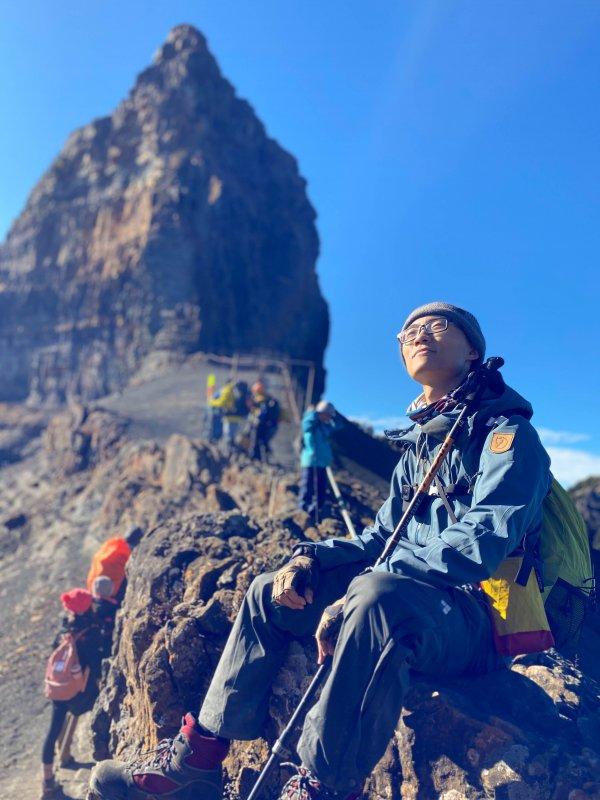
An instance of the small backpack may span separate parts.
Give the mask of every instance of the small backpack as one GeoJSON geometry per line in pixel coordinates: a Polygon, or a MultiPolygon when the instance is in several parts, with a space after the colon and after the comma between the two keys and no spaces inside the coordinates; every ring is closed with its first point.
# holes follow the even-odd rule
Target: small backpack
{"type": "Polygon", "coordinates": [[[279,402],[274,398],[269,398],[266,402],[263,416],[262,418],[264,423],[269,427],[275,427],[279,421],[280,415],[280,409],[279,402]]]}
{"type": "Polygon", "coordinates": [[[543,503],[543,520],[539,546],[539,553],[543,566],[543,579],[544,589],[542,595],[546,612],[556,647],[560,649],[572,649],[577,643],[587,607],[595,601],[595,589],[589,539],[586,524],[570,496],[553,477],[550,491],[543,503]]]}
{"type": "Polygon", "coordinates": [[[542,506],[543,519],[538,543],[532,551],[525,545],[501,563],[494,575],[481,583],[489,606],[494,628],[494,638],[497,650],[507,656],[544,650],[554,646],[566,655],[572,654],[576,649],[588,606],[594,601],[594,580],[589,541],[585,523],[567,492],[553,477],[551,486],[542,506]]]}
{"type": "Polygon", "coordinates": [[[240,381],[233,386],[233,394],[234,404],[233,413],[237,416],[244,417],[248,416],[249,411],[247,402],[248,394],[248,388],[246,382],[240,381]]]}
{"type": "Polygon", "coordinates": [[[52,653],[47,661],[44,684],[44,693],[48,699],[56,701],[68,701],[84,690],[87,682],[87,673],[82,670],[75,642],[86,632],[82,631],[76,635],[69,633],[63,635],[59,644],[52,653]]]}

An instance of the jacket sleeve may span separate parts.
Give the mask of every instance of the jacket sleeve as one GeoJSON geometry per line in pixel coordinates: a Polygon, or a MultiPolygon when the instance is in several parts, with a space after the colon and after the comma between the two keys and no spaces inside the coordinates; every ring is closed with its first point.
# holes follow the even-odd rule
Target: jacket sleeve
{"type": "Polygon", "coordinates": [[[318,420],[315,412],[307,412],[302,419],[302,448],[304,454],[310,454],[311,467],[316,463],[316,449],[315,432],[318,420]]]}
{"type": "Polygon", "coordinates": [[[396,467],[392,476],[389,496],[381,507],[376,517],[374,524],[365,528],[357,537],[347,538],[334,538],[315,543],[303,543],[300,547],[306,553],[310,547],[311,553],[318,561],[321,569],[329,569],[344,564],[365,561],[370,564],[374,562],[383,550],[387,538],[394,531],[394,520],[399,521],[402,511],[401,492],[400,488],[404,471],[404,456],[396,467]]]}
{"type": "Polygon", "coordinates": [[[441,585],[456,585],[476,583],[489,577],[506,557],[520,545],[526,533],[541,523],[541,506],[550,486],[549,457],[541,444],[534,428],[524,418],[516,416],[489,432],[481,452],[478,477],[475,483],[472,506],[459,520],[442,531],[440,535],[419,546],[403,541],[379,568],[441,585]]]}

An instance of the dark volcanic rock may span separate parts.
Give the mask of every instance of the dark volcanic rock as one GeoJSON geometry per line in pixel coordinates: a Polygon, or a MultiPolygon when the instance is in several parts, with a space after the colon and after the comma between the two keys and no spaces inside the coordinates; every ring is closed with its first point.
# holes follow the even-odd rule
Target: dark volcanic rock
{"type": "Polygon", "coordinates": [[[596,575],[600,574],[600,477],[590,477],[574,486],[570,491],[570,493],[578,509],[585,520],[590,538],[590,542],[595,565],[596,575]]]}
{"type": "Polygon", "coordinates": [[[140,74],[128,98],[110,115],[75,131],[34,190],[0,251],[0,359],[5,367],[0,398],[17,399],[30,395],[31,402],[59,403],[69,397],[96,398],[121,387],[149,354],[200,350],[224,353],[269,352],[317,362],[317,395],[323,386],[322,358],[328,335],[328,310],[319,290],[315,267],[319,247],[314,214],[294,158],[269,137],[248,103],[236,97],[233,87],[224,79],[201,34],[190,26],[176,26],[158,52],[152,65],[140,74]]]}
{"type": "Polygon", "coordinates": [[[258,523],[233,511],[193,515],[182,522],[175,520],[157,528],[146,536],[135,551],[128,569],[129,584],[115,639],[118,645],[105,688],[95,710],[95,751],[100,756],[111,750],[123,753],[144,738],[151,743],[171,732],[179,723],[182,708],[195,708],[206,689],[238,606],[254,575],[283,562],[299,538],[293,527],[271,524],[272,537],[263,545],[255,543],[258,523]]]}
{"type": "Polygon", "coordinates": [[[98,409],[90,410],[86,407],[78,404],[72,404],[69,409],[52,418],[43,435],[43,444],[50,466],[61,475],[66,475],[95,466],[101,462],[117,454],[122,444],[127,423],[111,412],[98,409]]]}

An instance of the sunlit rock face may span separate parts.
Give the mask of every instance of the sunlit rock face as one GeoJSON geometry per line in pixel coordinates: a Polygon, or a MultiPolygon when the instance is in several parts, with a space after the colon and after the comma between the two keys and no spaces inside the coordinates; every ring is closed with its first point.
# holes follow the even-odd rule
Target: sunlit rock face
{"type": "Polygon", "coordinates": [[[0,362],[3,366],[0,399],[53,403],[73,397],[92,399],[122,387],[148,354],[158,350],[184,353],[199,350],[222,353],[273,353],[317,362],[317,391],[323,386],[322,358],[328,335],[328,309],[320,292],[315,267],[319,246],[313,210],[295,159],[268,135],[250,105],[237,97],[231,84],[224,79],[201,33],[189,25],[176,27],[115,112],[75,131],[34,190],[0,250],[0,362]]]}

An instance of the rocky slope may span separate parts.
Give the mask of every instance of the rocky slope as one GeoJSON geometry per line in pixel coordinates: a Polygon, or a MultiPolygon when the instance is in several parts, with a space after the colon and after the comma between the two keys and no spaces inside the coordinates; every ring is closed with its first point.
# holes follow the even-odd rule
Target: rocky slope
{"type": "MultiPolygon", "coordinates": [[[[112,754],[125,757],[176,731],[182,711],[198,708],[242,596],[254,575],[280,565],[298,540],[344,534],[335,510],[317,528],[296,508],[297,476],[283,468],[253,464],[241,456],[229,461],[215,448],[177,432],[157,441],[135,436],[136,425],[123,415],[106,409],[75,405],[50,420],[40,436],[34,437],[41,420],[24,416],[18,453],[0,472],[0,596],[10,613],[0,616],[0,797],[10,800],[33,800],[37,797],[39,750],[49,713],[41,691],[44,662],[59,619],[58,592],[83,582],[91,554],[105,537],[137,531],[140,539],[129,566],[129,586],[117,624],[112,659],[106,662],[104,687],[92,714],[80,723],[75,753],[80,764],[59,774],[67,797],[82,799],[93,758],[112,754]]],[[[600,688],[597,682],[600,629],[587,628],[583,658],[576,664],[553,653],[518,659],[511,670],[480,678],[449,681],[415,679],[397,733],[366,788],[370,798],[401,798],[579,800],[600,797],[600,688]]],[[[225,765],[232,793],[245,796],[274,739],[316,667],[312,641],[295,645],[274,686],[265,740],[236,744],[225,765]]],[[[341,484],[357,527],[371,520],[386,491],[380,482],[340,471],[341,484]]],[[[274,773],[268,792],[272,798],[287,772],[283,769],[274,773]]],[[[3,409],[14,420],[19,409],[3,409]]]]}
{"type": "MultiPolygon", "coordinates": [[[[219,450],[176,433],[156,441],[146,438],[147,428],[136,427],[135,421],[104,409],[75,405],[48,421],[19,407],[2,407],[2,429],[14,433],[7,461],[0,469],[0,596],[5,612],[0,617],[0,796],[5,800],[35,800],[38,790],[40,749],[50,712],[42,693],[43,669],[60,620],[59,592],[84,582],[91,555],[105,538],[139,531],[147,534],[165,523],[177,531],[191,517],[206,514],[226,515],[232,530],[246,527],[253,537],[265,523],[275,532],[274,519],[288,519],[289,536],[298,538],[307,518],[295,521],[296,475],[275,466],[258,466],[243,459],[230,463],[219,450]]],[[[85,719],[80,726],[76,751],[79,762],[75,771],[62,771],[61,777],[68,797],[83,798],[91,759],[90,725],[85,719]]],[[[352,479],[347,490],[357,492],[356,523],[368,520],[381,499],[381,490],[364,488],[352,479]]],[[[170,419],[162,422],[168,430],[182,414],[182,404],[172,407],[170,419]]],[[[190,420],[197,406],[195,396],[186,410],[190,420]]]]}
{"type": "Polygon", "coordinates": [[[319,289],[315,266],[319,246],[313,211],[294,158],[270,138],[248,103],[238,98],[231,84],[222,76],[202,34],[189,25],[175,27],[149,66],[138,77],[128,97],[109,115],[76,130],[35,188],[0,251],[0,361],[4,367],[0,399],[60,404],[66,397],[97,398],[122,387],[149,354],[197,351],[225,353],[269,352],[314,361],[317,367],[315,390],[317,397],[323,385],[322,358],[328,335],[328,311],[319,289]]]}

